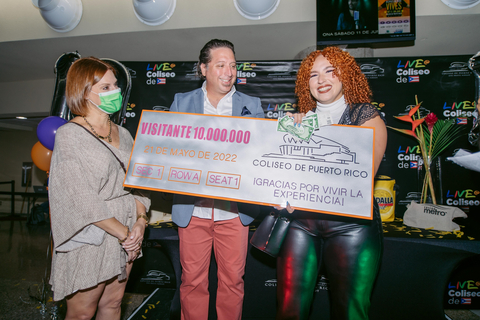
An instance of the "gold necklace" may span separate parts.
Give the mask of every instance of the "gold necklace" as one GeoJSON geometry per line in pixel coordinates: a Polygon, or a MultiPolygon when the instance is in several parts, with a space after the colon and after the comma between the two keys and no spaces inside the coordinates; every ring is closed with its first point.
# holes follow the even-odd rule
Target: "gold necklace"
{"type": "Polygon", "coordinates": [[[85,116],[83,116],[83,117],[85,121],[89,126],[92,131],[96,137],[97,137],[104,140],[108,138],[108,141],[111,142],[112,142],[111,134],[112,128],[111,122],[110,118],[108,118],[109,130],[109,132],[107,136],[102,136],[97,133],[96,132],[93,127],[87,120],[85,116]]]}

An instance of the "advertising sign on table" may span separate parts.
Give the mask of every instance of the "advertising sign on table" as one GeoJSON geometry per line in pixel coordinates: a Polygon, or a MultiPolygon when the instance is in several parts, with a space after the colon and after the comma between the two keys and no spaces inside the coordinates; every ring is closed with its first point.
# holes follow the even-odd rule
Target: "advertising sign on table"
{"type": "Polygon", "coordinates": [[[140,120],[124,186],[268,205],[286,205],[287,201],[297,209],[362,218],[372,220],[373,192],[373,160],[374,128],[335,125],[321,127],[306,141],[285,132],[277,131],[277,121],[272,120],[192,114],[144,110],[140,120]]]}

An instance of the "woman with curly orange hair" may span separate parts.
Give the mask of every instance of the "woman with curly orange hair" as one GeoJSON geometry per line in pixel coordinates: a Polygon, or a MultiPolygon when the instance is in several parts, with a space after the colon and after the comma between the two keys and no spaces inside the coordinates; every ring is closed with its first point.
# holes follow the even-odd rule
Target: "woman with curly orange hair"
{"type": "MultiPolygon", "coordinates": [[[[378,206],[375,201],[373,221],[297,210],[287,206],[287,210],[292,214],[293,219],[277,262],[277,296],[278,302],[277,319],[308,319],[318,273],[319,267],[329,280],[330,306],[330,319],[368,319],[371,293],[380,263],[383,245],[382,226],[378,206]]],[[[375,144],[374,167],[376,172],[382,159],[386,146],[387,135],[384,120],[374,106],[370,104],[371,91],[365,78],[352,56],[336,47],[328,47],[323,50],[313,52],[303,60],[298,73],[295,92],[298,97],[299,113],[292,115],[298,125],[305,115],[314,112],[334,124],[339,124],[375,127],[375,144]]]]}

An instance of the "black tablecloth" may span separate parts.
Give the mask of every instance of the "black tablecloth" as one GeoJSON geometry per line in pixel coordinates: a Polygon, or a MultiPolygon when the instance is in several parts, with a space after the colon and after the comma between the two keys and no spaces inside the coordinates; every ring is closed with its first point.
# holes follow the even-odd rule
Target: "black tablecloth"
{"type": "MultiPolygon", "coordinates": [[[[479,236],[480,230],[475,223],[470,224],[466,221],[457,221],[462,227],[460,231],[450,233],[406,227],[398,217],[396,221],[384,223],[384,252],[379,275],[374,288],[370,316],[371,320],[398,319],[444,319],[444,295],[449,278],[452,272],[461,261],[480,253],[479,236]]],[[[248,253],[245,278],[245,297],[243,319],[275,319],[276,281],[275,259],[250,246],[248,253]]],[[[168,222],[149,227],[146,237],[148,241],[152,241],[160,247],[171,262],[176,280],[175,285],[178,289],[181,271],[178,249],[178,233],[174,223],[168,222]]],[[[312,308],[311,319],[329,319],[328,280],[320,275],[312,308]]],[[[172,320],[179,317],[178,290],[171,307],[172,320]]],[[[210,277],[211,288],[216,288],[216,266],[212,258],[210,277]]],[[[211,298],[210,309],[211,319],[216,319],[214,303],[215,299],[215,290],[211,289],[211,298]]],[[[249,227],[251,236],[260,221],[256,221],[249,227]]]]}

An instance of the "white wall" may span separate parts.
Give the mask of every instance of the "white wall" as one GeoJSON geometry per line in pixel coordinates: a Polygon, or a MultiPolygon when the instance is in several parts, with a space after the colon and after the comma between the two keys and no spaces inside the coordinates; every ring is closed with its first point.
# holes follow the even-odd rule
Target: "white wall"
{"type": "MultiPolygon", "coordinates": [[[[71,37],[88,35],[156,30],[182,29],[225,26],[237,26],[316,21],[316,0],[281,0],[276,12],[266,19],[254,21],[243,18],[237,11],[232,0],[177,0],[176,9],[170,20],[159,26],[148,26],[140,22],[134,15],[132,0],[82,0],[83,6],[83,12],[82,19],[79,24],[73,31],[66,33],[58,33],[50,29],[41,18],[39,11],[29,0],[3,0],[0,12],[0,42],[63,37],[71,37]]],[[[460,10],[452,9],[439,0],[416,0],[417,16],[480,14],[480,4],[467,10],[460,10]]]]}
{"type": "Polygon", "coordinates": [[[264,24],[284,23],[315,20],[315,0],[282,0],[276,12],[268,18],[257,21],[248,20],[241,16],[235,8],[233,0],[177,0],[174,14],[167,22],[159,26],[148,26],[139,21],[134,14],[132,0],[82,0],[83,6],[83,12],[82,19],[77,27],[72,31],[65,34],[60,34],[50,29],[41,18],[39,11],[29,0],[3,0],[0,12],[0,41],[11,41],[87,35],[143,31],[228,26],[264,24]]]}
{"type": "Polygon", "coordinates": [[[0,92],[2,96],[2,102],[0,106],[0,114],[4,115],[9,114],[15,115],[36,113],[40,113],[44,112],[48,114],[50,110],[55,86],[55,79],[44,79],[40,80],[11,82],[0,82],[0,92]]]}

